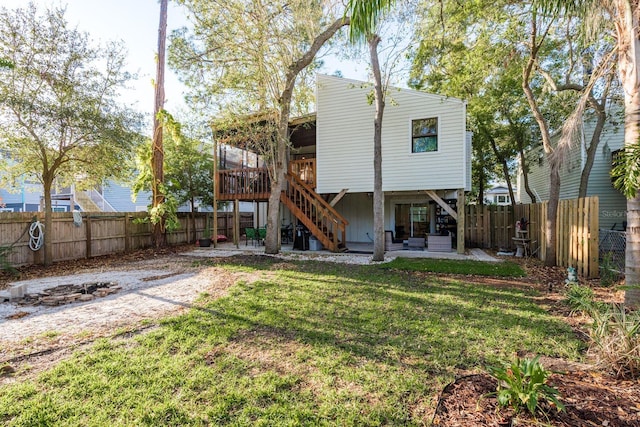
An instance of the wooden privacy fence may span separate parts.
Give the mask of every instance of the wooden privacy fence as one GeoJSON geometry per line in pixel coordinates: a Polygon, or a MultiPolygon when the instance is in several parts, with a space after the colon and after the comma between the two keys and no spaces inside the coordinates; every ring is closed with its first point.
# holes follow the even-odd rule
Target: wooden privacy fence
{"type": "MultiPolygon", "coordinates": [[[[44,230],[45,238],[52,238],[52,262],[94,257],[145,248],[152,245],[151,224],[139,221],[146,217],[146,212],[128,213],[82,213],[82,223],[75,226],[72,212],[52,213],[53,221],[53,230],[44,230]]],[[[44,214],[40,212],[28,212],[22,213],[0,212],[0,247],[12,246],[8,259],[10,264],[16,266],[43,263],[43,250],[33,251],[29,248],[29,227],[36,220],[44,224],[44,214]]],[[[212,229],[213,213],[195,213],[195,238],[193,224],[189,213],[178,213],[181,228],[167,233],[167,240],[170,245],[186,244],[203,235],[205,228],[212,229]]],[[[233,212],[218,212],[218,233],[233,236],[233,212]]],[[[244,228],[253,226],[253,213],[240,213],[240,233],[244,233],[244,228]]]]}
{"type": "MultiPolygon", "coordinates": [[[[513,206],[484,206],[470,205],[465,207],[465,246],[473,247],[514,250],[515,222],[524,217],[528,222],[528,232],[527,237],[530,241],[531,250],[542,260],[546,259],[547,252],[545,248],[547,212],[548,202],[513,206]]],[[[599,206],[597,196],[592,197],[559,201],[556,234],[556,265],[565,267],[574,266],[580,276],[592,278],[599,276],[598,248],[599,206]]]]}
{"type": "Polygon", "coordinates": [[[470,247],[493,248],[497,249],[504,248],[509,248],[513,245],[511,238],[515,236],[513,214],[512,206],[478,205],[467,205],[465,208],[465,246],[470,247]]]}

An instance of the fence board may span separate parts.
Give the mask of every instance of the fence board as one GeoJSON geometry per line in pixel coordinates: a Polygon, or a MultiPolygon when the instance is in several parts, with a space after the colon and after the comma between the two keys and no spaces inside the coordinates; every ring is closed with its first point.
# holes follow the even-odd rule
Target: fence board
{"type": "MultiPolygon", "coordinates": [[[[497,249],[515,249],[512,238],[515,234],[515,222],[523,218],[528,220],[528,235],[532,252],[542,260],[546,260],[546,229],[548,201],[535,204],[508,206],[467,206],[466,211],[470,219],[466,227],[466,244],[470,247],[479,247],[497,249]]],[[[556,237],[556,264],[565,267],[574,266],[582,277],[598,277],[598,198],[596,196],[583,199],[561,200],[558,206],[556,237]]]]}
{"type": "Polygon", "coordinates": [[[599,212],[599,199],[596,197],[589,197],[589,210],[593,213],[589,217],[589,247],[588,251],[589,263],[588,261],[589,269],[589,277],[599,277],[599,215],[595,214],[599,212]]]}
{"type": "MultiPolygon", "coordinates": [[[[51,233],[45,230],[45,238],[52,238],[52,262],[92,257],[123,252],[152,246],[151,224],[139,221],[147,216],[145,212],[125,213],[83,213],[83,224],[79,227],[74,225],[72,212],[59,213],[52,213],[53,224],[51,233]]],[[[44,214],[29,212],[0,212],[0,246],[13,246],[8,261],[15,266],[43,263],[43,251],[30,251],[28,227],[36,220],[44,224],[44,214]]],[[[172,245],[188,243],[203,235],[205,229],[212,224],[213,213],[194,213],[195,233],[190,213],[178,213],[180,227],[176,230],[167,233],[167,242],[172,245]]],[[[229,236],[233,236],[233,213],[218,213],[219,233],[229,236]]],[[[239,235],[244,234],[245,227],[253,227],[253,212],[241,212],[239,235]]]]}

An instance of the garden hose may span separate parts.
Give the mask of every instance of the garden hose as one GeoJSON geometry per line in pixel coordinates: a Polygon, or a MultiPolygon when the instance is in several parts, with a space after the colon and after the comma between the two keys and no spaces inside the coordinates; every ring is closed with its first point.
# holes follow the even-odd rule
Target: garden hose
{"type": "Polygon", "coordinates": [[[44,225],[36,220],[30,225],[29,230],[29,234],[30,238],[29,242],[29,246],[32,251],[37,251],[43,246],[44,242],[44,225]]]}

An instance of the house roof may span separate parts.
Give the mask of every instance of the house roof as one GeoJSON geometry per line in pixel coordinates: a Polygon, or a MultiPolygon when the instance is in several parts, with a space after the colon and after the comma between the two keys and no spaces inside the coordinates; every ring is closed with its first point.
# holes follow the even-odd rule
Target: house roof
{"type": "MultiPolygon", "coordinates": [[[[466,104],[467,102],[462,99],[450,96],[441,95],[413,89],[390,86],[387,90],[394,90],[417,95],[434,100],[466,104]]],[[[370,82],[361,81],[352,79],[348,79],[324,74],[317,74],[318,81],[324,79],[331,79],[344,81],[352,84],[355,86],[369,85],[372,87],[373,84],[370,82]]]]}

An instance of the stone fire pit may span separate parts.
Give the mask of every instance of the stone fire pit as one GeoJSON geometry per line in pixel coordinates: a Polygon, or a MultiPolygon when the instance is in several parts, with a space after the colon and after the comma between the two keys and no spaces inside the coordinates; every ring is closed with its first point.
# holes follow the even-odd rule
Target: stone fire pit
{"type": "Polygon", "coordinates": [[[104,297],[117,292],[122,288],[114,282],[91,282],[80,284],[65,284],[42,290],[36,293],[28,293],[25,286],[18,291],[20,292],[11,292],[11,297],[4,298],[3,302],[9,301],[20,306],[36,306],[40,305],[49,306],[57,306],[75,302],[90,301],[96,298],[104,297]]]}

